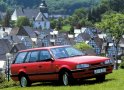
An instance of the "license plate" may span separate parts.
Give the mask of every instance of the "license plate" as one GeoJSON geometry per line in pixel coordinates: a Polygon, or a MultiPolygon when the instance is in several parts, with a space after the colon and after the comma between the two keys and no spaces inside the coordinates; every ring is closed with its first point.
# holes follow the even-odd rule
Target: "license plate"
{"type": "Polygon", "coordinates": [[[98,74],[106,72],[106,68],[101,68],[103,69],[97,69],[93,71],[95,72],[93,73],[98,74]]]}

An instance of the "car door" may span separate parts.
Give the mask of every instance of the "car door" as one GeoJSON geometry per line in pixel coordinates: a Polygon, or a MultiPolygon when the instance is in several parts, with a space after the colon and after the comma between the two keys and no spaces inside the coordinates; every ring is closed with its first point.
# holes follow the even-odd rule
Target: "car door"
{"type": "Polygon", "coordinates": [[[37,61],[38,61],[39,57],[39,51],[32,51],[28,53],[26,59],[25,58],[25,63],[23,64],[23,68],[25,68],[26,73],[29,77],[31,81],[35,81],[40,80],[36,77],[39,75],[39,65],[37,61]]]}
{"type": "Polygon", "coordinates": [[[39,59],[38,63],[39,61],[39,69],[40,79],[43,80],[55,80],[56,76],[57,77],[55,72],[54,65],[54,60],[53,62],[52,57],[49,51],[47,50],[40,50],[39,59]]]}
{"type": "MultiPolygon", "coordinates": [[[[27,52],[21,52],[19,53],[18,53],[15,59],[11,65],[11,74],[13,75],[17,75],[17,77],[20,72],[21,70],[21,72],[26,70],[23,68],[23,63],[27,54],[27,52]]],[[[12,78],[13,78],[13,77],[12,76],[12,78]]]]}

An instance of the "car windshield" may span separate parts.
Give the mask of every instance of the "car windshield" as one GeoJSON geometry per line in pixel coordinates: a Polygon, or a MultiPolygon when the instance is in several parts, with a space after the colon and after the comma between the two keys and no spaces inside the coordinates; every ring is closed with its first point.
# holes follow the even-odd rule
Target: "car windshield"
{"type": "Polygon", "coordinates": [[[52,48],[51,51],[54,57],[57,59],[65,58],[72,57],[80,56],[85,55],[84,53],[70,46],[68,46],[64,47],[52,48]]]}

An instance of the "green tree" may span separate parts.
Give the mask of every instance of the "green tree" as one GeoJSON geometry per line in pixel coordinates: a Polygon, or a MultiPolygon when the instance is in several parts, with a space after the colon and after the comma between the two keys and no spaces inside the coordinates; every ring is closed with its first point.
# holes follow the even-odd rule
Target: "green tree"
{"type": "Polygon", "coordinates": [[[76,15],[79,19],[86,18],[87,17],[87,13],[85,9],[83,8],[79,8],[78,10],[77,8],[73,14],[74,15],[76,15]]]}
{"type": "Polygon", "coordinates": [[[9,27],[10,25],[10,23],[11,15],[9,11],[7,11],[5,16],[3,20],[2,26],[5,27],[9,27]]]}
{"type": "Polygon", "coordinates": [[[54,29],[56,28],[57,22],[56,20],[52,19],[50,22],[51,28],[54,29]]]}
{"type": "MultiPolygon", "coordinates": [[[[103,31],[107,33],[113,38],[117,53],[118,53],[118,51],[119,43],[122,37],[123,34],[124,36],[124,14],[116,13],[111,13],[103,15],[102,21],[101,22],[96,24],[96,27],[103,30],[103,31]]],[[[117,59],[117,54],[116,57],[117,59]]]]}
{"type": "Polygon", "coordinates": [[[123,9],[124,4],[124,0],[101,0],[101,3],[95,7],[91,8],[88,13],[88,20],[92,21],[93,23],[98,22],[102,21],[101,20],[101,18],[102,14],[103,14],[109,11],[114,11],[124,13],[124,7],[123,9]]]}
{"type": "Polygon", "coordinates": [[[63,22],[63,18],[61,17],[59,17],[57,21],[57,28],[56,26],[57,30],[61,30],[62,28],[63,22]]]}
{"type": "Polygon", "coordinates": [[[112,14],[107,14],[103,15],[102,21],[98,23],[96,23],[96,27],[100,28],[101,29],[110,34],[111,34],[111,36],[115,38],[116,44],[118,44],[121,38],[124,33],[124,14],[116,13],[110,13],[112,14]]]}
{"type": "Polygon", "coordinates": [[[71,25],[69,33],[72,34],[74,34],[74,27],[72,26],[71,25]]]}
{"type": "Polygon", "coordinates": [[[124,9],[124,0],[108,0],[109,2],[110,8],[115,11],[120,12],[122,12],[124,9]]]}
{"type": "Polygon", "coordinates": [[[17,19],[16,26],[20,27],[25,26],[30,26],[30,22],[28,18],[24,16],[21,16],[17,19]]]}

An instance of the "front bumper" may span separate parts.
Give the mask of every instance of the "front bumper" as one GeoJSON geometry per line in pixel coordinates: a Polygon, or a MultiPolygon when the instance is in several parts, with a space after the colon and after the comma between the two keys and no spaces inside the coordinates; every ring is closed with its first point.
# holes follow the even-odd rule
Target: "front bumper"
{"type": "Polygon", "coordinates": [[[112,73],[113,67],[113,65],[108,65],[110,66],[106,65],[104,66],[94,67],[83,69],[72,70],[71,73],[72,71],[72,75],[74,79],[82,79],[93,78],[99,75],[105,75],[111,73],[112,73]],[[104,72],[99,73],[95,74],[94,71],[94,70],[98,70],[96,69],[106,69],[106,71],[104,72]]]}

